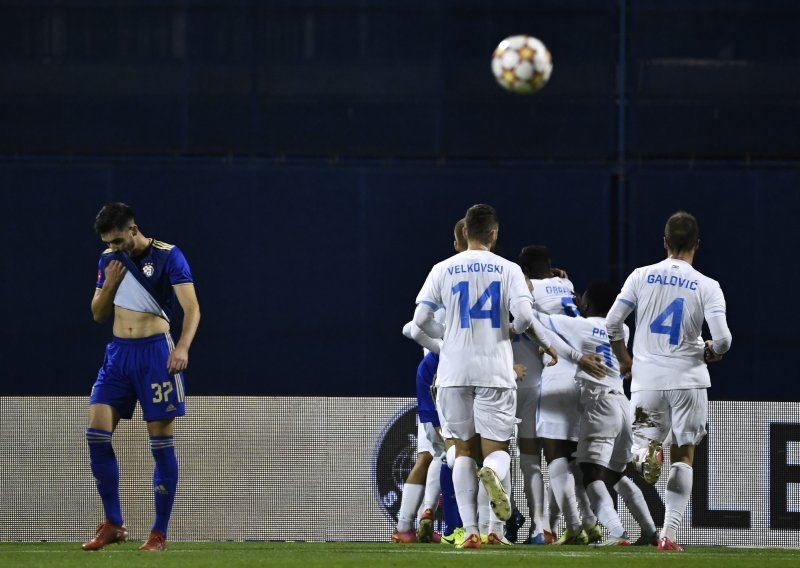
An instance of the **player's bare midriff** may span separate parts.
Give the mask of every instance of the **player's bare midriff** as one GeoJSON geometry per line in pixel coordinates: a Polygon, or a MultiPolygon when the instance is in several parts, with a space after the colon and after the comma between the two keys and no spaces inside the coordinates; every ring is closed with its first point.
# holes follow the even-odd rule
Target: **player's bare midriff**
{"type": "Polygon", "coordinates": [[[113,329],[113,335],[120,338],[127,339],[136,339],[164,333],[169,331],[169,323],[163,318],[153,314],[149,313],[133,311],[119,306],[115,306],[115,311],[113,329]]]}

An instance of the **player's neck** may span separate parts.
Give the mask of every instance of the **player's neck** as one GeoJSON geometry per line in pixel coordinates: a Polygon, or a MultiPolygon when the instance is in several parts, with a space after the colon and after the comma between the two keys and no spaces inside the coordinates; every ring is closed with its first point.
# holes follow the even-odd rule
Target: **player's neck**
{"type": "Polygon", "coordinates": [[[491,244],[482,243],[482,242],[471,240],[468,243],[468,250],[476,250],[491,251],[491,244]]]}
{"type": "Polygon", "coordinates": [[[140,256],[147,250],[151,243],[151,239],[146,237],[142,233],[137,233],[134,239],[134,247],[130,254],[131,257],[136,257],[140,256]]]}
{"type": "Polygon", "coordinates": [[[694,255],[695,255],[694,251],[668,251],[668,258],[683,261],[691,265],[693,263],[694,255]]]}

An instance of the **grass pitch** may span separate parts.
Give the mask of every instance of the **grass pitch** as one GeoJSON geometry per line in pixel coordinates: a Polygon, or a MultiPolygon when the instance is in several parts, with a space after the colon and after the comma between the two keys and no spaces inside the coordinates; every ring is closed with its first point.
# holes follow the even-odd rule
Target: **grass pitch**
{"type": "Polygon", "coordinates": [[[225,567],[276,566],[311,568],[322,567],[413,567],[460,568],[493,565],[507,567],[564,567],[618,568],[622,566],[674,566],[682,568],[728,568],[762,566],[777,567],[800,566],[800,550],[787,549],[721,548],[691,548],[682,553],[657,552],[653,547],[634,547],[614,549],[591,549],[587,547],[523,546],[503,547],[485,547],[479,550],[458,550],[442,545],[401,545],[385,543],[330,543],[236,542],[170,543],[167,551],[160,553],[144,553],[137,550],[139,543],[133,542],[108,547],[99,552],[84,552],[78,543],[0,543],[0,567],[88,567],[119,568],[156,567],[161,568],[184,567],[198,568],[225,567]]]}

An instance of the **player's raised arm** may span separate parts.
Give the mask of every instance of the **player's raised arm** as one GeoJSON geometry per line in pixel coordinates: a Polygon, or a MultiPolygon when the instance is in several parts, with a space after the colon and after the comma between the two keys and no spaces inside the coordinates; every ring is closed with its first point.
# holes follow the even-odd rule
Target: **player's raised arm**
{"type": "Polygon", "coordinates": [[[91,304],[91,309],[95,322],[99,323],[103,323],[109,319],[114,314],[114,298],[127,270],[121,262],[117,260],[113,260],[108,263],[98,279],[98,286],[95,291],[91,304]]]}

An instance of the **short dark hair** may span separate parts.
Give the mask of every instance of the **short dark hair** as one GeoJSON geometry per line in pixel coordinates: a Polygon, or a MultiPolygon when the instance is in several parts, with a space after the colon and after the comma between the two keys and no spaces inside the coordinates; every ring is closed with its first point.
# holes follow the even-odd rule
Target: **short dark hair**
{"type": "Polygon", "coordinates": [[[454,236],[460,248],[466,249],[467,247],[466,237],[464,235],[465,219],[463,218],[457,221],[454,228],[454,236]]]}
{"type": "Polygon", "coordinates": [[[586,291],[586,296],[590,306],[592,306],[596,313],[607,313],[611,308],[615,301],[618,294],[618,289],[606,281],[597,280],[590,283],[586,291]]]}
{"type": "Polygon", "coordinates": [[[669,249],[676,252],[692,250],[697,244],[699,237],[699,229],[697,221],[695,217],[687,212],[681,210],[670,216],[666,223],[664,235],[669,249]]]}
{"type": "Polygon", "coordinates": [[[521,267],[525,275],[532,279],[534,274],[540,274],[544,272],[549,272],[551,268],[551,261],[548,249],[543,245],[528,245],[523,248],[519,254],[518,263],[521,267]]]}
{"type": "Polygon", "coordinates": [[[483,204],[477,204],[470,207],[467,211],[465,217],[466,232],[468,240],[474,240],[485,244],[489,244],[491,240],[490,235],[491,231],[498,228],[499,223],[495,209],[489,205],[483,204]]]}
{"type": "Polygon", "coordinates": [[[131,226],[135,221],[135,215],[133,210],[129,205],[119,202],[105,204],[98,213],[95,220],[94,227],[97,234],[100,235],[107,233],[113,230],[124,230],[131,226]]]}

